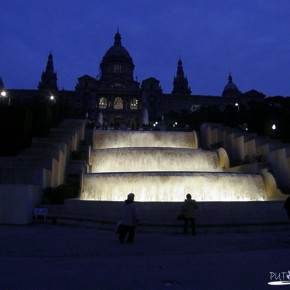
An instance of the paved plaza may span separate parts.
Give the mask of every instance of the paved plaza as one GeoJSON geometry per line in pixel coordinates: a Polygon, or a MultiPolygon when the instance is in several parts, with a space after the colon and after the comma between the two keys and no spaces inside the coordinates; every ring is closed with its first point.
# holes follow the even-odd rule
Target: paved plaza
{"type": "Polygon", "coordinates": [[[271,230],[263,231],[216,233],[201,233],[196,236],[178,234],[150,233],[137,232],[135,244],[119,244],[116,235],[113,231],[101,231],[95,228],[42,224],[38,223],[27,226],[0,226],[1,237],[0,242],[0,290],[26,289],[41,290],[51,289],[55,290],[94,289],[130,290],[139,289],[272,289],[268,282],[276,281],[279,273],[290,271],[289,251],[290,247],[290,239],[288,235],[288,227],[283,228],[272,226],[271,230]]]}

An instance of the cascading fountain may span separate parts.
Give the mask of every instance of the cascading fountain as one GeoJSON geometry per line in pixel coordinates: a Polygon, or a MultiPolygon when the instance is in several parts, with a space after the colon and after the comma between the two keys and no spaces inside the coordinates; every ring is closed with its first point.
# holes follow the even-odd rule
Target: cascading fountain
{"type": "Polygon", "coordinates": [[[110,131],[94,130],[93,144],[90,154],[90,173],[84,174],[80,199],[85,200],[110,201],[123,201],[129,192],[135,192],[137,201],[166,201],[171,202],[182,201],[187,193],[191,193],[194,199],[201,201],[256,201],[267,200],[269,196],[273,196],[277,190],[275,182],[269,173],[261,175],[233,173],[227,172],[228,160],[225,150],[209,151],[198,149],[198,140],[195,132],[120,131],[110,131]]]}
{"type": "Polygon", "coordinates": [[[133,148],[124,148],[102,149],[93,149],[91,152],[91,171],[95,173],[110,172],[158,172],[175,171],[179,172],[190,171],[212,171],[214,172],[223,170],[219,166],[218,154],[214,152],[199,150],[176,148],[149,148],[135,147],[133,148]],[[113,156],[114,163],[112,163],[112,158],[113,156]]]}
{"type": "Polygon", "coordinates": [[[142,111],[142,125],[148,125],[149,123],[149,116],[147,108],[144,108],[142,111]]]}
{"type": "Polygon", "coordinates": [[[170,132],[146,131],[118,131],[94,130],[93,149],[126,148],[138,147],[147,148],[163,147],[170,148],[183,148],[198,149],[198,144],[197,137],[195,132],[178,132],[174,133],[170,132]]]}

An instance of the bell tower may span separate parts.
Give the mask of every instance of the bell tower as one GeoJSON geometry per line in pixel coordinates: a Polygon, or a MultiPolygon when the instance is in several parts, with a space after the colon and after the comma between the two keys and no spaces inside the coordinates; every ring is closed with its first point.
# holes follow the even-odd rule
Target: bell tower
{"type": "Polygon", "coordinates": [[[54,72],[53,59],[52,53],[50,52],[46,66],[46,68],[44,72],[42,72],[41,79],[41,80],[38,85],[38,89],[41,90],[47,90],[51,92],[51,93],[57,91],[58,91],[57,80],[57,74],[58,73],[54,72]]]}
{"type": "Polygon", "coordinates": [[[191,94],[191,90],[189,86],[188,85],[188,81],[184,74],[184,72],[182,62],[180,58],[179,58],[178,62],[177,73],[175,77],[174,76],[173,89],[172,94],[176,94],[189,95],[191,94]]]}

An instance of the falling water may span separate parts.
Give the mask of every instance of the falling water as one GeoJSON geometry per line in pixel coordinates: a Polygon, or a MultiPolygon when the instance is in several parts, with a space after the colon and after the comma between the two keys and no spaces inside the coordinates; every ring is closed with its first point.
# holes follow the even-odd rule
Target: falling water
{"type": "Polygon", "coordinates": [[[142,111],[142,125],[148,125],[149,123],[149,119],[147,107],[146,109],[145,107],[142,111]]]}
{"type": "Polygon", "coordinates": [[[138,201],[182,201],[188,192],[192,194],[193,198],[200,201],[242,201],[263,200],[265,193],[264,183],[262,177],[258,175],[247,175],[220,173],[193,173],[189,172],[183,173],[176,172],[158,173],[152,172],[150,173],[130,173],[86,174],[84,178],[85,182],[83,188],[84,192],[81,198],[88,200],[105,200],[118,201],[123,200],[129,192],[135,192],[138,201]]]}
{"type": "Polygon", "coordinates": [[[197,137],[195,132],[175,132],[143,131],[111,131],[95,130],[94,132],[93,149],[99,149],[133,147],[142,147],[146,148],[151,147],[163,147],[182,148],[186,148],[197,149],[198,147],[197,137]]]}
{"type": "Polygon", "coordinates": [[[100,112],[98,115],[98,116],[97,120],[100,125],[104,124],[103,123],[103,114],[100,112]]]}
{"type": "Polygon", "coordinates": [[[222,171],[219,165],[219,161],[217,152],[214,152],[202,150],[198,150],[175,148],[133,148],[96,149],[91,151],[91,172],[97,173],[106,172],[133,172],[162,171],[222,171]]]}
{"type": "Polygon", "coordinates": [[[264,181],[262,175],[254,175],[223,172],[219,165],[219,157],[217,151],[208,151],[197,149],[197,138],[194,132],[187,133],[157,132],[111,131],[95,131],[93,147],[90,157],[91,173],[83,174],[82,189],[80,199],[87,200],[123,201],[129,192],[135,192],[137,201],[182,201],[187,193],[191,193],[194,198],[199,201],[257,201],[266,199],[266,193],[264,181]]]}

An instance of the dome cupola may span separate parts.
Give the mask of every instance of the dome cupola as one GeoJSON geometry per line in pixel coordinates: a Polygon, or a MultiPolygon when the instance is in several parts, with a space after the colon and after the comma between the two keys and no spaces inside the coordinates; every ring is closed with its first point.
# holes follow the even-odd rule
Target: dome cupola
{"type": "Polygon", "coordinates": [[[131,57],[129,53],[126,48],[122,44],[121,39],[121,35],[118,30],[114,38],[114,45],[109,48],[105,54],[100,65],[101,71],[101,80],[105,81],[118,79],[120,82],[121,80],[128,81],[133,81],[133,75],[134,65],[131,57]]]}
{"type": "Polygon", "coordinates": [[[230,73],[228,78],[228,82],[224,88],[222,95],[224,97],[239,97],[241,94],[240,90],[238,88],[233,82],[231,73],[230,73]]]}

